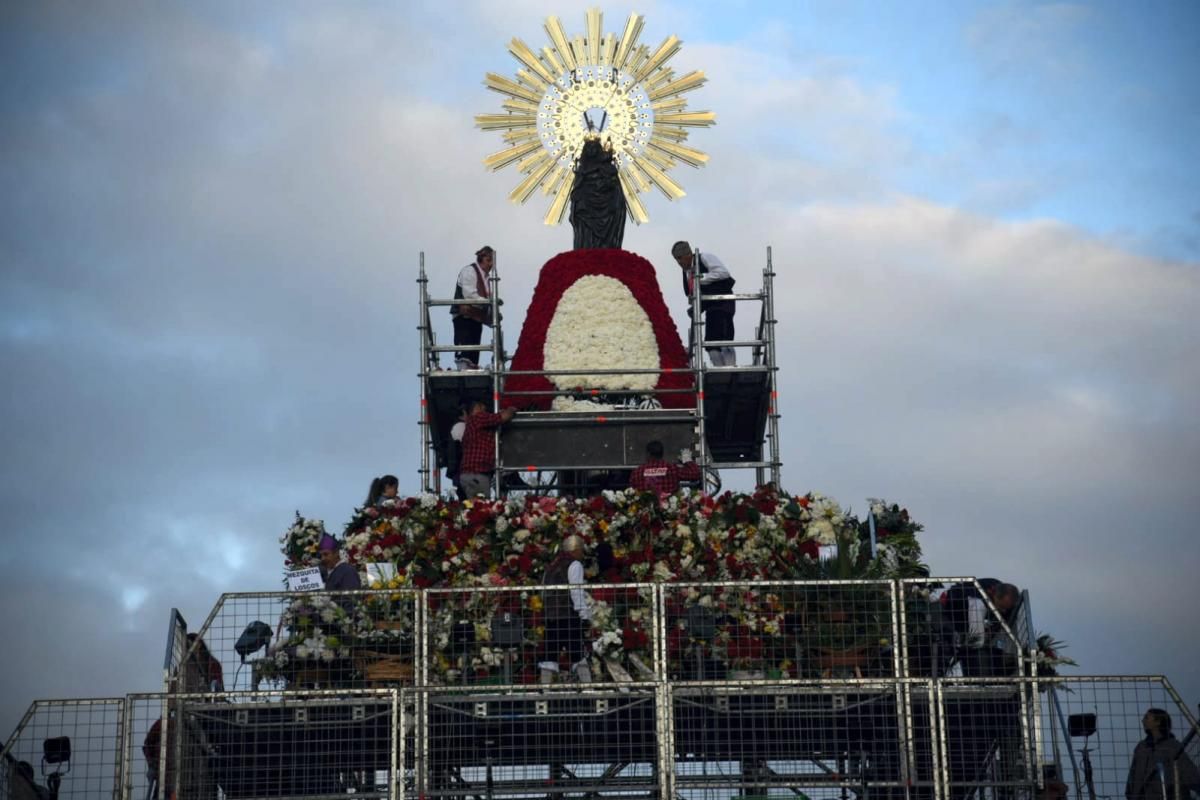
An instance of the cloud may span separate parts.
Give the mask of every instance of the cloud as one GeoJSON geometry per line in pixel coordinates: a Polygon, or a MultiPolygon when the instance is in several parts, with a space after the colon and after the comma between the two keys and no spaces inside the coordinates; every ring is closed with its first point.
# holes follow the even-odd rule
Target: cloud
{"type": "MultiPolygon", "coordinates": [[[[400,474],[403,492],[416,490],[416,265],[423,250],[432,293],[448,294],[456,270],[485,241],[497,247],[510,344],[542,263],[569,244],[569,229],[540,226],[541,209],[507,204],[514,173],[486,174],[479,162],[500,140],[472,129],[471,116],[497,104],[477,83],[484,69],[510,70],[494,21],[432,5],[367,15],[321,5],[248,23],[221,9],[85,16],[52,8],[22,23],[44,46],[7,48],[0,175],[17,190],[0,197],[6,235],[0,238],[0,363],[9,390],[0,395],[6,446],[0,465],[0,499],[13,532],[3,554],[6,607],[35,609],[13,620],[0,728],[34,697],[157,689],[167,609],[177,605],[197,624],[222,592],[278,587],[278,537],[297,509],[337,530],[376,473],[400,474]],[[418,36],[449,14],[463,26],[418,36]]],[[[692,140],[714,156],[709,168],[679,175],[690,194],[681,204],[650,197],[651,225],[628,230],[626,246],[651,258],[676,319],[684,319],[678,272],[666,254],[675,238],[691,238],[722,256],[747,292],[756,288],[770,243],[777,275],[785,484],[795,490],[822,489],[859,510],[868,495],[904,502],[928,528],[926,549],[938,572],[998,573],[1032,589],[1040,616],[1091,672],[1108,669],[1107,640],[1162,658],[1122,656],[1121,668],[1189,676],[1195,646],[1157,647],[1179,637],[1170,613],[1146,623],[1135,610],[1194,605],[1195,589],[1183,572],[1198,556],[1187,514],[1200,453],[1192,412],[1198,397],[1196,264],[1150,258],[1052,219],[1009,222],[924,199],[897,186],[897,175],[914,156],[901,92],[888,82],[864,82],[836,58],[816,76],[774,53],[693,37],[680,56],[680,68],[705,67],[713,79],[693,103],[718,110],[721,124],[692,140]],[[1088,627],[1097,615],[1112,623],[1101,635],[1088,627]],[[1112,587],[1137,585],[1133,600],[1112,587]]],[[[997,189],[996,207],[1020,202],[1021,175],[997,189]]],[[[753,312],[742,310],[737,330],[749,334],[753,312]]],[[[449,318],[436,316],[436,333],[445,342],[449,318]]]]}
{"type": "Polygon", "coordinates": [[[966,28],[966,41],[979,57],[983,66],[994,76],[1039,81],[1050,80],[1065,86],[1082,75],[1089,66],[1085,51],[1079,44],[1078,34],[1085,30],[1093,15],[1092,9],[1085,5],[1074,3],[1055,3],[1033,4],[1007,2],[986,6],[966,28]]]}

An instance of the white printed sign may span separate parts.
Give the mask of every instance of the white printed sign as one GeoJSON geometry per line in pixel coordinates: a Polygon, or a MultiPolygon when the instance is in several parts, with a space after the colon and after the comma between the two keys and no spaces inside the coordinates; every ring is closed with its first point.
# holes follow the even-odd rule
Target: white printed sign
{"type": "Polygon", "coordinates": [[[314,567],[300,570],[288,571],[287,576],[287,583],[289,591],[317,591],[325,589],[319,568],[314,567]]]}

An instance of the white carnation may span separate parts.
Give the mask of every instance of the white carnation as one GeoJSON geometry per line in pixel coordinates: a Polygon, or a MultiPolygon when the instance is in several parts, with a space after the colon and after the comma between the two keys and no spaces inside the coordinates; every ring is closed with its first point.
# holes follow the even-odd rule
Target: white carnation
{"type": "MultiPolygon", "coordinates": [[[[657,342],[650,320],[628,287],[613,277],[586,274],[564,292],[547,331],[543,353],[545,370],[618,369],[657,369],[660,363],[657,342]]],[[[656,385],[658,376],[651,373],[644,374],[574,375],[551,376],[552,382],[561,389],[584,388],[650,390],[656,385]]]]}

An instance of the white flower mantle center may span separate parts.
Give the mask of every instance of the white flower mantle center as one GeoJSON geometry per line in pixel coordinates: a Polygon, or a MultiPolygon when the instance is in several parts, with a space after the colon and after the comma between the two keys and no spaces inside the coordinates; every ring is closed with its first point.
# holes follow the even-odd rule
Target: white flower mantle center
{"type": "MultiPolygon", "coordinates": [[[[649,318],[628,287],[615,278],[599,275],[586,275],[575,282],[563,293],[547,330],[543,354],[545,370],[628,369],[658,369],[660,362],[657,341],[649,318]]],[[[652,373],[637,374],[613,374],[549,375],[551,382],[560,389],[569,390],[575,388],[650,390],[657,384],[658,376],[652,373]]]]}

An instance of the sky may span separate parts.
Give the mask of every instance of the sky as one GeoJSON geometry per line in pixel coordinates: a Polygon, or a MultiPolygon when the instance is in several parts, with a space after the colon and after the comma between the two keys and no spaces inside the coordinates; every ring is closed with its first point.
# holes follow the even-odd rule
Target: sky
{"type": "MultiPolygon", "coordinates": [[[[375,474],[397,473],[403,493],[418,491],[416,269],[423,251],[434,291],[450,295],[456,272],[484,242],[496,247],[509,341],[514,341],[541,264],[571,245],[570,227],[543,227],[544,204],[510,205],[515,172],[488,173],[480,163],[502,143],[473,126],[473,114],[499,111],[502,98],[482,86],[484,72],[515,73],[509,38],[543,46],[542,19],[557,13],[570,33],[583,32],[585,2],[5,3],[0,14],[0,368],[3,372],[0,501],[5,524],[0,601],[10,610],[0,671],[0,736],[7,737],[33,698],[116,695],[158,689],[170,608],[198,626],[223,592],[277,589],[283,567],[277,540],[298,510],[339,532],[375,474]]],[[[627,229],[625,247],[652,261],[676,321],[685,319],[670,244],[681,237],[719,255],[747,291],[757,287],[769,245],[775,255],[784,487],[825,492],[860,513],[871,496],[902,503],[925,526],[924,549],[935,574],[998,576],[1030,590],[1036,627],[1066,641],[1083,674],[1166,674],[1193,708],[1200,699],[1200,641],[1195,637],[1200,547],[1191,519],[1200,467],[1200,322],[1200,172],[1193,143],[1200,140],[1200,7],[1193,3],[649,3],[605,9],[604,30],[620,30],[630,10],[646,14],[645,41],[680,35],[676,70],[704,69],[710,80],[689,105],[717,112],[718,124],[689,140],[712,157],[704,170],[677,169],[687,198],[646,197],[650,223],[627,229]]]]}

